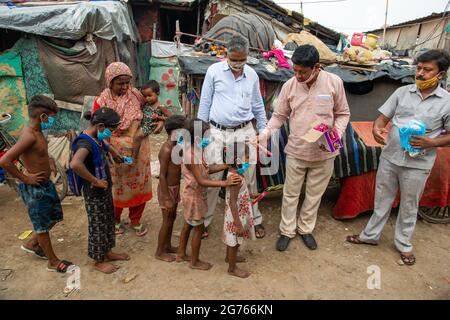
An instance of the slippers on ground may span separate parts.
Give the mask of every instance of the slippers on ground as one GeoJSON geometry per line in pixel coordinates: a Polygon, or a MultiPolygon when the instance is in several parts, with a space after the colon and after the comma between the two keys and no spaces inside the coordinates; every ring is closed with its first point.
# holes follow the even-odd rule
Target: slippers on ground
{"type": "Polygon", "coordinates": [[[350,236],[347,236],[346,241],[351,243],[354,244],[361,244],[372,245],[374,246],[378,244],[374,243],[371,243],[362,241],[359,237],[359,235],[354,235],[350,236]]]}
{"type": "Polygon", "coordinates": [[[136,235],[140,237],[145,236],[147,234],[148,230],[145,226],[144,224],[140,223],[140,224],[132,226],[133,230],[135,230],[136,235]]]}
{"type": "Polygon", "coordinates": [[[56,267],[51,266],[47,266],[47,271],[54,272],[62,273],[66,273],[71,265],[72,267],[73,265],[73,263],[69,261],[63,260],[61,260],[56,267]]]}
{"type": "Polygon", "coordinates": [[[115,226],[115,233],[116,235],[123,234],[125,230],[123,228],[121,223],[116,223],[115,226]]]}
{"type": "Polygon", "coordinates": [[[36,256],[41,259],[46,260],[47,260],[47,258],[42,248],[39,245],[38,248],[35,250],[34,250],[27,248],[23,245],[20,248],[26,252],[34,254],[36,256]]]}
{"type": "Polygon", "coordinates": [[[263,238],[264,238],[265,234],[265,229],[263,225],[261,224],[257,225],[255,225],[255,232],[256,238],[260,239],[263,238]]]}
{"type": "Polygon", "coordinates": [[[406,265],[411,266],[415,264],[416,260],[415,256],[413,254],[407,255],[402,254],[404,253],[400,253],[400,255],[402,262],[406,265]]]}

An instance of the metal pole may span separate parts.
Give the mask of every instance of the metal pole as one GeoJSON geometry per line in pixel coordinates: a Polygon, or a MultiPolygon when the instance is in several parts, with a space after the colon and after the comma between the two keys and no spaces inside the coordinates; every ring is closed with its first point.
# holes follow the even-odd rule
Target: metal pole
{"type": "Polygon", "coordinates": [[[386,43],[385,37],[386,33],[387,22],[388,10],[388,4],[389,0],[386,0],[385,17],[385,21],[383,31],[383,40],[382,42],[384,47],[386,43]]]}
{"type": "Polygon", "coordinates": [[[200,1],[198,2],[197,15],[197,31],[196,33],[198,37],[200,34],[200,1]]]}
{"type": "Polygon", "coordinates": [[[303,16],[303,2],[300,2],[300,11],[303,16]]]}

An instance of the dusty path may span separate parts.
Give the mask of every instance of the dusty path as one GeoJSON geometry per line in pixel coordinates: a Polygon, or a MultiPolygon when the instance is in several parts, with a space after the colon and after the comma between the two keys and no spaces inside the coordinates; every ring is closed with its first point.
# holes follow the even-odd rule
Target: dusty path
{"type": "MultiPolygon", "coordinates": [[[[394,214],[388,221],[380,245],[376,247],[357,246],[348,244],[344,241],[346,235],[360,232],[368,219],[368,213],[350,221],[336,221],[331,216],[333,194],[329,192],[321,207],[315,234],[319,247],[315,252],[309,251],[298,238],[294,239],[286,252],[280,253],[275,250],[280,214],[281,197],[279,193],[271,195],[263,201],[260,207],[264,216],[267,235],[264,239],[248,242],[242,250],[249,262],[242,266],[254,272],[249,278],[244,280],[231,277],[226,274],[227,267],[224,261],[225,248],[220,239],[222,224],[221,215],[223,204],[218,206],[209,239],[202,242],[202,258],[213,263],[214,267],[208,272],[190,270],[186,264],[167,263],[156,260],[153,256],[156,246],[156,237],[161,221],[160,211],[155,199],[147,206],[143,221],[149,224],[150,232],[143,238],[137,238],[129,227],[117,240],[117,250],[129,252],[132,261],[120,263],[121,269],[114,275],[105,275],[93,270],[91,261],[87,256],[87,220],[82,199],[72,197],[68,198],[62,203],[66,219],[53,230],[52,237],[56,252],[60,257],[71,260],[81,267],[81,290],[73,293],[66,297],[63,292],[67,276],[45,271],[45,261],[35,258],[20,250],[21,241],[16,237],[31,227],[23,204],[14,192],[5,186],[0,188],[0,269],[12,268],[14,272],[3,281],[6,272],[0,270],[0,299],[450,299],[450,225],[432,225],[419,220],[413,240],[417,261],[414,267],[401,266],[397,264],[399,257],[393,245],[394,214]],[[367,267],[371,265],[378,265],[381,271],[381,290],[369,290],[366,285],[368,277],[367,267]],[[122,280],[135,274],[136,278],[127,284],[122,280]]],[[[154,161],[163,136],[154,138],[152,158],[154,161]]],[[[176,222],[173,242],[177,242],[182,220],[180,216],[176,222]]],[[[156,192],[157,179],[153,179],[153,187],[156,192]]]]}

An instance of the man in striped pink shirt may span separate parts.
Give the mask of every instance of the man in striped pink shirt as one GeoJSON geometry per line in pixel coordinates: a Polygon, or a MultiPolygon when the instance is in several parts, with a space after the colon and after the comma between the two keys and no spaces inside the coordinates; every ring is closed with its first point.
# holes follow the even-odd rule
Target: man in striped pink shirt
{"type": "Polygon", "coordinates": [[[289,240],[295,237],[298,231],[308,249],[313,250],[317,248],[317,243],[312,235],[315,225],[322,195],[326,189],[334,169],[334,159],[338,155],[338,151],[333,152],[323,151],[316,142],[310,143],[301,138],[310,130],[313,123],[320,122],[337,129],[341,137],[344,132],[350,117],[350,113],[342,80],[337,76],[328,72],[321,70],[319,62],[319,53],[316,48],[310,45],[301,45],[295,51],[292,58],[294,66],[294,77],[284,84],[279,97],[277,106],[265,130],[260,134],[258,141],[264,143],[271,135],[275,131],[281,127],[288,118],[290,131],[288,141],[284,151],[287,155],[286,166],[286,178],[283,191],[283,198],[280,227],[280,236],[277,243],[277,250],[282,251],[287,249],[289,240]],[[297,208],[302,187],[306,178],[306,189],[305,198],[299,216],[297,220],[297,208]]]}

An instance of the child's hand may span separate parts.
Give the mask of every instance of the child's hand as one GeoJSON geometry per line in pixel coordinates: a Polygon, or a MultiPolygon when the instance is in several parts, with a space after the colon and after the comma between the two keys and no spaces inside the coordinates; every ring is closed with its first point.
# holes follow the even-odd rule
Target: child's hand
{"type": "Polygon", "coordinates": [[[34,174],[32,173],[28,173],[25,177],[23,181],[25,184],[30,185],[38,185],[46,180],[45,177],[45,171],[42,171],[34,174]]]}
{"type": "Polygon", "coordinates": [[[254,201],[262,194],[260,193],[252,193],[254,194],[250,194],[250,197],[252,201],[254,201]]]}
{"type": "Polygon", "coordinates": [[[242,180],[242,179],[239,175],[235,174],[233,174],[229,176],[226,181],[226,186],[231,186],[238,185],[242,180]]]}
{"type": "Polygon", "coordinates": [[[154,134],[159,134],[161,132],[164,125],[164,122],[160,121],[161,122],[158,122],[156,127],[153,131],[154,134]]]}
{"type": "Polygon", "coordinates": [[[241,222],[240,222],[236,224],[235,225],[235,229],[236,235],[241,236],[243,236],[244,232],[245,232],[244,227],[243,227],[241,222]]]}
{"type": "Polygon", "coordinates": [[[103,189],[107,189],[108,185],[107,181],[105,180],[95,179],[95,180],[92,184],[93,187],[95,187],[103,189]]]}

